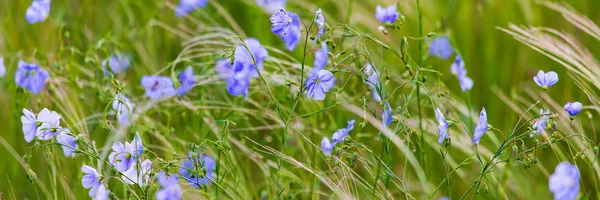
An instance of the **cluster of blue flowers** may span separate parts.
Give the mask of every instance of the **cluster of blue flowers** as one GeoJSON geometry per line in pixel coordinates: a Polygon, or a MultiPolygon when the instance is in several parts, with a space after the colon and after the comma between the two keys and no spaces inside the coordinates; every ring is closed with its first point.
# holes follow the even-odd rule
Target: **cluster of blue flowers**
{"type": "MultiPolygon", "coordinates": [[[[228,93],[233,96],[248,96],[252,78],[258,78],[264,69],[264,63],[270,55],[267,50],[256,38],[248,38],[236,46],[232,58],[216,60],[216,72],[226,81],[228,93]]],[[[161,187],[156,193],[156,199],[181,199],[182,190],[179,184],[179,178],[185,179],[191,187],[196,188],[211,184],[215,175],[216,161],[208,155],[189,152],[187,158],[182,162],[177,174],[163,171],[159,172],[156,179],[161,187]]],[[[44,141],[56,137],[56,141],[61,145],[65,156],[72,157],[79,151],[76,138],[69,129],[60,127],[61,115],[45,108],[36,115],[31,110],[23,109],[21,120],[25,140],[29,143],[36,139],[44,141]]],[[[119,141],[112,144],[112,151],[108,157],[109,162],[118,172],[125,183],[143,186],[148,185],[152,178],[152,160],[146,159],[142,160],[144,149],[141,137],[137,132],[132,141],[123,143],[119,141]]],[[[310,74],[304,82],[306,97],[316,100],[324,100],[328,92],[335,87],[336,79],[332,72],[325,69],[329,62],[328,42],[319,40],[327,31],[325,16],[320,8],[315,13],[314,21],[318,27],[314,41],[320,42],[320,48],[314,52],[314,61],[310,74]]],[[[256,3],[272,14],[270,18],[272,32],[280,37],[288,50],[293,51],[300,41],[302,28],[299,16],[284,9],[287,0],[257,0],[256,3]]],[[[153,101],[187,94],[196,84],[193,67],[189,66],[176,77],[179,84],[173,83],[172,77],[153,75],[142,76],[140,84],[145,90],[145,95],[153,101]]],[[[556,168],[549,181],[549,189],[557,199],[575,199],[579,192],[580,175],[577,166],[563,161],[556,168]]],[[[38,95],[43,90],[50,77],[48,72],[36,64],[19,61],[14,80],[18,86],[38,95]]],[[[383,105],[381,117],[383,127],[389,127],[394,120],[394,112],[388,101],[383,99],[385,93],[377,70],[370,62],[364,65],[365,83],[371,90],[373,99],[383,105]]],[[[82,184],[84,188],[90,189],[89,196],[95,199],[107,199],[110,192],[103,183],[104,177],[94,168],[84,164],[81,169],[84,174],[82,184]]],[[[119,124],[129,123],[135,106],[123,93],[117,93],[111,103],[119,124]]],[[[105,75],[125,73],[131,65],[131,59],[125,54],[114,54],[101,63],[105,75]]],[[[50,12],[50,0],[34,0],[26,12],[26,19],[31,24],[45,21],[50,12]]],[[[347,126],[336,131],[331,138],[325,137],[321,140],[321,149],[326,154],[331,154],[335,146],[344,141],[354,127],[355,120],[349,120],[347,126]]],[[[474,85],[473,80],[468,77],[463,58],[459,53],[450,67],[451,74],[456,75],[462,92],[471,90],[474,85]]],[[[430,41],[429,54],[445,60],[454,54],[454,50],[447,36],[439,36],[430,41]]],[[[401,16],[395,4],[384,8],[378,4],[375,17],[385,25],[395,24],[401,16]]],[[[175,15],[181,17],[208,5],[208,0],[181,0],[175,9],[175,15]]],[[[440,108],[435,108],[439,145],[450,138],[448,130],[451,124],[445,117],[440,108]]],[[[479,120],[473,131],[472,143],[478,145],[484,135],[490,128],[484,106],[479,115],[479,120]]],[[[536,84],[546,90],[558,82],[558,73],[541,71],[533,78],[536,84]]],[[[541,109],[539,118],[532,124],[533,132],[532,137],[542,134],[552,118],[550,110],[541,109]]],[[[567,102],[564,107],[572,121],[583,108],[580,102],[567,102]]],[[[0,56],[0,78],[6,73],[4,59],[0,56]]]]}

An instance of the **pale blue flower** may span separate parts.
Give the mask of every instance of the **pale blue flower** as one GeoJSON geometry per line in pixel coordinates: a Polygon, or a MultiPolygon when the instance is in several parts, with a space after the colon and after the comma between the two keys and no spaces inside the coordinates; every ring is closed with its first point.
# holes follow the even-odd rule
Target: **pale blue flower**
{"type": "Polygon", "coordinates": [[[335,85],[336,80],[334,76],[330,71],[325,70],[321,70],[316,73],[310,75],[307,79],[305,84],[307,92],[306,94],[307,98],[312,98],[316,100],[321,100],[325,99],[327,92],[332,89],[335,85]]]}
{"type": "Polygon", "coordinates": [[[331,154],[333,149],[333,145],[334,146],[327,137],[323,137],[323,138],[321,142],[321,147],[322,151],[326,154],[331,154]]]}
{"type": "Polygon", "coordinates": [[[573,200],[577,198],[580,188],[580,174],[579,170],[577,166],[565,161],[557,165],[554,172],[549,179],[549,189],[554,195],[554,200],[573,200]]]}
{"type": "Polygon", "coordinates": [[[49,140],[55,136],[62,128],[59,125],[60,119],[61,119],[60,115],[56,112],[54,111],[50,112],[47,108],[45,108],[38,114],[37,118],[40,124],[38,128],[36,133],[36,137],[41,140],[49,140]]]}
{"type": "Polygon", "coordinates": [[[57,137],[57,140],[61,145],[63,152],[66,157],[75,157],[75,151],[78,147],[76,141],[74,137],[70,135],[70,129],[65,128],[60,131],[59,132],[56,137],[57,137]]]}
{"type": "Polygon", "coordinates": [[[4,62],[4,57],[0,57],[0,78],[4,77],[6,73],[6,68],[4,62]]]}
{"type": "Polygon", "coordinates": [[[272,32],[278,35],[286,35],[288,34],[288,30],[290,26],[294,26],[294,19],[290,16],[286,10],[280,7],[279,6],[279,11],[271,16],[270,18],[271,24],[272,22],[271,28],[272,32]]]}
{"type": "Polygon", "coordinates": [[[396,5],[391,5],[385,8],[377,4],[375,16],[377,19],[383,23],[390,24],[394,23],[398,18],[399,17],[399,13],[397,10],[396,5]]]}
{"type": "Polygon", "coordinates": [[[235,49],[233,66],[229,59],[221,59],[216,61],[216,70],[221,77],[226,80],[228,91],[232,96],[248,95],[248,90],[250,86],[250,79],[254,77],[259,77],[259,75],[255,68],[256,67],[259,71],[263,71],[263,63],[268,57],[268,51],[260,43],[257,39],[249,38],[244,41],[248,49],[242,45],[238,45],[235,49]]]}
{"type": "Polygon", "coordinates": [[[449,125],[443,114],[438,107],[437,109],[436,107],[435,112],[436,116],[436,120],[438,124],[438,132],[439,136],[438,143],[441,144],[442,144],[445,139],[448,138],[448,129],[449,125]]]}
{"type": "Polygon", "coordinates": [[[318,26],[318,32],[316,36],[316,40],[318,40],[322,35],[325,31],[325,18],[323,13],[321,9],[318,9],[316,12],[315,22],[318,26]]]}
{"type": "Polygon", "coordinates": [[[351,120],[347,122],[347,127],[345,128],[340,129],[335,132],[332,137],[333,143],[331,144],[335,146],[335,145],[343,141],[347,137],[349,133],[354,127],[355,120],[351,120]]]}
{"type": "Polygon", "coordinates": [[[122,178],[127,184],[135,184],[141,186],[139,187],[143,187],[148,184],[150,173],[151,173],[152,163],[150,160],[146,159],[141,163],[139,167],[138,166],[136,162],[128,171],[127,171],[123,173],[122,178]]]}
{"type": "Polygon", "coordinates": [[[121,93],[118,93],[114,98],[112,102],[112,108],[116,111],[119,124],[124,124],[128,122],[131,114],[133,113],[134,106],[128,98],[121,93]]]}
{"type": "Polygon", "coordinates": [[[213,171],[216,169],[216,164],[215,160],[211,157],[203,154],[199,156],[194,157],[191,151],[188,155],[189,158],[184,161],[180,169],[180,174],[186,178],[186,179],[192,187],[199,187],[203,185],[210,185],[212,180],[214,179],[213,171]]]}
{"type": "Polygon", "coordinates": [[[110,163],[114,165],[119,172],[125,172],[129,170],[133,166],[136,164],[137,158],[140,158],[143,151],[143,147],[142,143],[141,138],[137,132],[131,143],[127,142],[124,144],[118,141],[113,144],[112,149],[114,151],[109,154],[109,159],[110,163]]]}
{"type": "Polygon", "coordinates": [[[170,176],[165,174],[164,172],[160,172],[158,175],[158,181],[160,185],[162,188],[158,191],[157,191],[155,196],[157,200],[177,200],[181,199],[182,193],[181,189],[178,183],[178,176],[174,174],[170,175],[170,176]]]}
{"type": "Polygon", "coordinates": [[[244,68],[250,75],[250,76],[254,78],[259,77],[259,75],[255,68],[255,66],[252,57],[253,57],[257,67],[261,72],[263,69],[263,63],[268,57],[268,51],[261,44],[257,39],[253,38],[248,38],[244,40],[244,42],[248,49],[241,44],[236,47],[234,57],[234,63],[236,62],[242,64],[244,68]]]}
{"type": "Polygon", "coordinates": [[[389,103],[386,101],[384,104],[383,108],[382,121],[384,127],[386,127],[390,125],[393,121],[393,116],[392,109],[389,103]]]}
{"type": "Polygon", "coordinates": [[[567,102],[564,107],[564,108],[568,113],[570,116],[571,117],[575,117],[582,109],[582,104],[579,102],[567,102]]]}
{"type": "Polygon", "coordinates": [[[480,113],[479,123],[476,126],[474,132],[474,138],[472,142],[475,144],[477,144],[479,143],[481,138],[486,131],[487,133],[488,128],[487,115],[485,108],[483,107],[482,111],[480,113]]]}
{"type": "Polygon", "coordinates": [[[369,77],[365,81],[365,83],[371,88],[372,96],[377,102],[381,102],[381,98],[379,90],[382,90],[382,86],[380,82],[378,74],[374,67],[371,64],[367,63],[364,69],[365,74],[369,77]]]}
{"type": "Polygon", "coordinates": [[[536,130],[537,135],[541,134],[546,128],[547,126],[546,121],[549,119],[550,111],[548,110],[541,109],[540,112],[541,117],[536,121],[534,123],[532,126],[533,129],[537,129],[536,130]]]}
{"type": "Polygon", "coordinates": [[[185,71],[181,72],[178,77],[178,81],[180,82],[180,85],[178,89],[178,96],[182,96],[189,92],[193,87],[196,83],[196,80],[195,80],[193,68],[190,66],[188,66],[185,71]]]}
{"type": "Polygon", "coordinates": [[[256,0],[256,3],[264,9],[268,11],[270,13],[276,13],[278,12],[280,7],[283,8],[285,7],[286,3],[287,0],[256,0]]]}
{"type": "Polygon", "coordinates": [[[459,81],[459,84],[463,92],[469,90],[473,87],[473,80],[466,75],[467,71],[464,66],[465,66],[465,64],[460,55],[456,55],[455,61],[451,66],[451,72],[456,75],[459,81]]]}
{"type": "MultiPolygon", "coordinates": [[[[286,35],[281,35],[281,38],[284,42],[288,50],[293,51],[299,42],[301,37],[301,29],[299,25],[297,26],[292,26],[288,28],[288,34],[286,35]]],[[[297,18],[297,15],[293,14],[295,15],[295,18],[297,18]]]]}
{"type": "Polygon", "coordinates": [[[453,49],[448,38],[445,36],[441,36],[434,38],[431,42],[429,48],[429,53],[430,55],[438,57],[442,59],[446,59],[452,55],[453,53],[453,49]]]}
{"type": "Polygon", "coordinates": [[[35,94],[39,94],[43,89],[47,80],[48,80],[49,76],[48,72],[40,67],[36,64],[28,64],[23,61],[19,61],[17,70],[15,74],[15,81],[18,86],[22,88],[26,88],[35,94]]]}
{"type": "Polygon", "coordinates": [[[235,96],[242,96],[240,95],[248,96],[248,90],[250,86],[250,71],[244,67],[243,63],[239,62],[234,62],[234,65],[231,64],[229,59],[221,59],[216,61],[216,70],[222,78],[226,80],[227,85],[227,89],[230,95],[235,96]]]}
{"type": "Polygon", "coordinates": [[[36,116],[32,111],[25,109],[23,109],[21,119],[22,124],[22,128],[26,142],[31,142],[36,136],[37,130],[39,125],[36,116]]]}
{"type": "Polygon", "coordinates": [[[106,69],[107,65],[109,66],[111,70],[114,74],[118,74],[124,72],[129,68],[131,64],[130,60],[128,56],[121,54],[117,54],[119,55],[112,55],[106,60],[102,61],[102,66],[105,71],[104,72],[105,75],[109,75],[109,73],[106,69]]]}
{"type": "Polygon", "coordinates": [[[322,42],[321,45],[321,49],[320,49],[315,52],[314,59],[314,63],[313,67],[310,72],[312,74],[314,74],[318,72],[319,71],[324,69],[328,63],[328,49],[326,43],[327,42],[322,42]]]}
{"type": "Polygon", "coordinates": [[[102,176],[93,168],[87,165],[83,165],[81,169],[84,174],[82,178],[82,183],[83,187],[87,189],[89,188],[90,189],[89,193],[88,193],[90,197],[95,200],[101,200],[108,199],[108,194],[110,193],[101,182],[102,178],[102,176]]]}
{"type": "Polygon", "coordinates": [[[145,93],[149,98],[154,100],[159,99],[165,97],[172,97],[176,95],[178,91],[174,88],[172,80],[168,77],[162,76],[143,76],[141,80],[141,84],[145,89],[145,93]]]}
{"type": "Polygon", "coordinates": [[[280,36],[286,45],[287,50],[294,50],[300,39],[301,35],[301,26],[299,17],[296,13],[288,12],[284,8],[280,8],[279,12],[276,13],[271,16],[270,20],[272,24],[271,28],[272,32],[280,36]]]}
{"type": "Polygon", "coordinates": [[[49,14],[50,10],[50,0],[33,0],[31,5],[30,5],[26,11],[26,18],[29,24],[32,24],[40,22],[45,21],[49,14]]]}
{"type": "Polygon", "coordinates": [[[559,79],[557,73],[552,71],[545,74],[543,70],[540,70],[536,76],[535,75],[534,80],[536,84],[544,89],[546,89],[551,86],[557,83],[559,79]]]}
{"type": "Polygon", "coordinates": [[[175,14],[177,17],[181,17],[184,16],[197,9],[200,8],[206,7],[208,4],[208,0],[180,0],[180,2],[175,9],[175,14]]]}

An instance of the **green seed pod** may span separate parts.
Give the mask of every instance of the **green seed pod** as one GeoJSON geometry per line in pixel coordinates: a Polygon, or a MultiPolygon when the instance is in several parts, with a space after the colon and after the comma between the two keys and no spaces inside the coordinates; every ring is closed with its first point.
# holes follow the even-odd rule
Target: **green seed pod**
{"type": "Polygon", "coordinates": [[[22,159],[23,163],[27,163],[28,161],[31,157],[31,155],[29,154],[25,154],[22,159]]]}
{"type": "Polygon", "coordinates": [[[31,183],[35,182],[37,180],[37,176],[35,172],[33,170],[29,169],[28,169],[26,173],[26,177],[29,181],[31,183]]]}

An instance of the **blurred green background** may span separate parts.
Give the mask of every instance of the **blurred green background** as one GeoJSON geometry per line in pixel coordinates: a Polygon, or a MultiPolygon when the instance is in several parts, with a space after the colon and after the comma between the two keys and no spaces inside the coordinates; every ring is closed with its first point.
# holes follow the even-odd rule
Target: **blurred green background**
{"type": "MultiPolygon", "coordinates": [[[[154,73],[174,60],[181,51],[183,38],[155,24],[162,23],[175,28],[192,27],[202,30],[203,26],[196,26],[192,21],[175,17],[172,9],[166,5],[179,2],[131,0],[101,1],[52,0],[50,15],[46,21],[31,25],[25,21],[25,12],[31,1],[0,0],[0,39],[0,56],[4,56],[8,73],[0,82],[0,132],[5,141],[0,148],[0,154],[4,161],[0,168],[0,190],[5,196],[11,192],[17,199],[30,198],[46,198],[26,180],[24,170],[15,157],[24,155],[31,144],[27,144],[22,137],[20,118],[22,108],[42,108],[57,102],[48,95],[43,94],[38,96],[18,91],[13,79],[18,60],[35,61],[55,72],[50,76],[71,79],[85,78],[77,68],[81,68],[98,73],[102,59],[115,52],[122,52],[132,56],[132,66],[127,74],[121,77],[131,95],[143,96],[143,90],[138,84],[141,76],[154,73]],[[87,59],[92,53],[97,59],[87,59]]],[[[495,86],[505,93],[522,93],[524,88],[535,87],[532,78],[540,69],[566,74],[566,70],[557,63],[525,46],[496,28],[506,28],[510,24],[529,26],[545,26],[572,33],[595,54],[600,53],[600,46],[597,40],[578,30],[562,18],[558,13],[538,4],[533,0],[429,0],[421,2],[423,14],[424,34],[432,32],[447,34],[465,61],[469,76],[474,80],[475,84],[468,97],[462,93],[449,69],[453,59],[442,60],[428,57],[425,64],[446,74],[441,80],[453,90],[454,99],[469,99],[474,113],[484,106],[487,110],[490,124],[505,131],[515,123],[516,116],[490,89],[495,86]]],[[[391,31],[387,36],[377,32],[377,23],[373,15],[376,4],[389,5],[396,1],[329,0],[288,2],[287,9],[298,13],[304,21],[309,21],[318,7],[326,12],[328,23],[349,21],[349,25],[357,30],[373,35],[388,44],[398,46],[402,36],[419,37],[416,0],[400,0],[400,12],[407,18],[401,30],[391,31]],[[347,19],[348,4],[352,5],[351,19],[347,19]]],[[[283,43],[270,32],[269,14],[260,9],[253,1],[223,0],[218,2],[248,36],[258,38],[263,44],[283,49],[283,43]]],[[[81,117],[99,113],[106,104],[102,99],[87,99],[86,96],[103,95],[104,87],[88,90],[72,84],[56,84],[52,87],[75,87],[69,95],[70,102],[60,102],[65,104],[72,103],[81,117]]],[[[569,76],[561,75],[559,83],[550,90],[550,95],[558,102],[574,101],[585,97],[572,82],[569,76]]],[[[600,22],[600,1],[592,0],[565,1],[579,12],[596,22],[600,22]]],[[[75,172],[86,159],[78,158],[61,163],[73,173],[65,176],[75,194],[86,194],[75,172]]],[[[230,27],[210,1],[208,8],[192,12],[191,17],[202,20],[211,20],[226,27],[230,27]]],[[[38,152],[29,163],[43,183],[50,184],[47,160],[38,152]]],[[[404,68],[396,58],[378,62],[391,73],[401,73],[404,68]]],[[[101,144],[104,137],[98,121],[89,121],[93,138],[101,144]]],[[[417,41],[410,40],[412,57],[417,55],[417,41]]],[[[343,126],[345,118],[331,124],[330,131],[343,126]]],[[[300,45],[292,54],[300,61],[302,53],[300,45]]],[[[180,138],[192,138],[190,131],[185,131],[180,138]]],[[[539,188],[544,197],[549,197],[545,188],[539,188]]],[[[225,87],[221,84],[221,96],[225,95],[225,87]]],[[[331,115],[341,115],[341,111],[332,111],[331,115]]],[[[207,90],[199,89],[198,94],[207,90]]],[[[61,152],[57,151],[56,156],[60,156],[61,152]]]]}

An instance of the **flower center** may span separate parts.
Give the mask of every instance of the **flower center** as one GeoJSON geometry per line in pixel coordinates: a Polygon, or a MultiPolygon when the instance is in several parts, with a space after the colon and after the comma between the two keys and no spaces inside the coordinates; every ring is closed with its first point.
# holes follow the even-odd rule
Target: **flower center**
{"type": "Polygon", "coordinates": [[[130,153],[126,153],[125,155],[127,159],[130,159],[132,156],[132,154],[130,153]]]}
{"type": "Polygon", "coordinates": [[[152,90],[157,90],[160,86],[159,82],[157,80],[153,85],[151,89],[152,90]]]}

